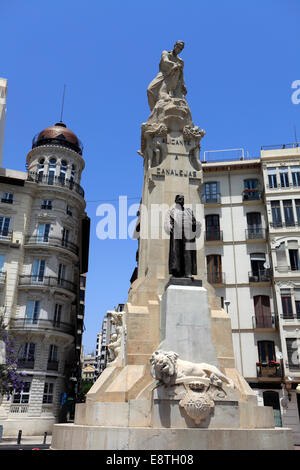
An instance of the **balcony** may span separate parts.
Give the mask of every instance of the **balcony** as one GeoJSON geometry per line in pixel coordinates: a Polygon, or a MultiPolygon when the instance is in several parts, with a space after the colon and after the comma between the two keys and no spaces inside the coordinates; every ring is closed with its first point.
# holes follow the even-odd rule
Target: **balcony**
{"type": "Polygon", "coordinates": [[[221,272],[208,272],[207,275],[207,281],[211,284],[215,284],[224,285],[225,283],[225,273],[221,272]]]}
{"type": "Polygon", "coordinates": [[[6,281],[6,272],[2,271],[0,271],[0,287],[4,285],[6,281]]]}
{"type": "Polygon", "coordinates": [[[295,314],[292,312],[288,313],[284,313],[280,315],[280,318],[288,323],[300,322],[300,312],[298,312],[295,314]]]}
{"type": "Polygon", "coordinates": [[[50,174],[50,175],[32,172],[28,173],[27,181],[54,186],[59,187],[66,188],[73,191],[77,192],[80,196],[84,197],[84,191],[82,187],[78,184],[71,180],[50,174]]]}
{"type": "Polygon", "coordinates": [[[258,227],[253,227],[245,230],[245,232],[246,240],[249,241],[266,240],[266,236],[267,232],[266,229],[265,229],[258,227]]]}
{"type": "Polygon", "coordinates": [[[263,197],[263,192],[256,189],[244,189],[242,196],[244,202],[258,201],[262,201],[263,197]]]}
{"type": "Polygon", "coordinates": [[[47,366],[47,370],[56,371],[58,371],[59,362],[56,360],[48,360],[47,366]]]}
{"type": "Polygon", "coordinates": [[[282,369],[281,364],[275,361],[271,361],[263,362],[264,361],[256,363],[257,371],[257,377],[281,378],[282,376],[282,369]]]}
{"type": "Polygon", "coordinates": [[[75,294],[77,290],[76,284],[70,281],[53,276],[26,275],[19,275],[19,286],[26,287],[24,286],[38,287],[59,288],[70,291],[75,294]]]}
{"type": "Polygon", "coordinates": [[[21,358],[17,360],[18,368],[27,369],[34,369],[34,358],[32,359],[25,358],[21,358]]]}
{"type": "Polygon", "coordinates": [[[271,280],[271,270],[269,269],[263,269],[255,271],[251,271],[248,273],[249,279],[249,283],[270,282],[271,280]]]}
{"type": "Polygon", "coordinates": [[[273,313],[268,314],[270,315],[259,315],[255,316],[255,314],[252,318],[252,321],[253,329],[277,329],[278,327],[278,320],[277,316],[273,313]]]}
{"type": "Polygon", "coordinates": [[[38,247],[53,247],[62,248],[72,252],[73,253],[77,255],[78,255],[79,251],[79,249],[77,245],[71,242],[58,237],[52,237],[40,235],[36,236],[32,236],[29,235],[25,236],[25,245],[38,245],[38,247]]]}
{"type": "Polygon", "coordinates": [[[202,194],[202,198],[201,199],[203,204],[221,204],[221,194],[219,193],[214,193],[210,194],[202,194]]]}
{"type": "Polygon", "coordinates": [[[270,227],[273,229],[285,229],[296,228],[296,230],[300,230],[300,225],[299,221],[292,221],[286,222],[279,221],[275,222],[270,222],[270,227]]]}
{"type": "Polygon", "coordinates": [[[219,229],[213,230],[215,229],[205,230],[205,242],[223,241],[223,231],[217,230],[219,229]]]}
{"type": "Polygon", "coordinates": [[[15,318],[10,320],[10,328],[17,330],[30,330],[34,329],[45,330],[50,330],[68,334],[73,335],[74,333],[74,327],[72,324],[50,320],[35,318],[29,318],[23,317],[21,318],[15,318]]]}
{"type": "Polygon", "coordinates": [[[8,231],[8,230],[3,229],[1,230],[0,231],[0,242],[3,241],[7,242],[11,242],[12,241],[12,237],[13,233],[12,231],[8,231]]]}

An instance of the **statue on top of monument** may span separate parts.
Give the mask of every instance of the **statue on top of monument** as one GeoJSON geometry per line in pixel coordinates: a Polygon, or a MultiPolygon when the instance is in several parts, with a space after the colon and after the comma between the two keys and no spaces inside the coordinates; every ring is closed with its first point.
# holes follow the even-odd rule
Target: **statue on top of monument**
{"type": "Polygon", "coordinates": [[[184,41],[177,41],[172,51],[163,50],[159,66],[159,72],[149,85],[147,91],[149,105],[151,112],[159,99],[167,100],[171,98],[185,98],[187,91],[185,86],[183,73],[184,61],[177,55],[184,49],[184,41]]]}
{"type": "Polygon", "coordinates": [[[170,234],[169,263],[169,273],[174,277],[181,277],[191,278],[197,274],[196,238],[200,237],[201,223],[197,222],[193,214],[192,210],[188,208],[184,208],[184,196],[180,194],[175,197],[175,207],[171,209],[166,213],[164,226],[166,233],[170,234]]]}

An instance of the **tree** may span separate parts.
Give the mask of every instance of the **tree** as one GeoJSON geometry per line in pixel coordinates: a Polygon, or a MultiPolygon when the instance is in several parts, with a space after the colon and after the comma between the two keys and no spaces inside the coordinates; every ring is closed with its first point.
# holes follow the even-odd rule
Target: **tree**
{"type": "Polygon", "coordinates": [[[18,365],[16,348],[14,339],[7,329],[7,326],[4,322],[3,317],[0,317],[0,347],[1,351],[0,356],[0,395],[6,395],[8,399],[9,397],[14,391],[18,392],[22,390],[24,386],[23,378],[27,375],[23,372],[18,372],[18,365]]]}

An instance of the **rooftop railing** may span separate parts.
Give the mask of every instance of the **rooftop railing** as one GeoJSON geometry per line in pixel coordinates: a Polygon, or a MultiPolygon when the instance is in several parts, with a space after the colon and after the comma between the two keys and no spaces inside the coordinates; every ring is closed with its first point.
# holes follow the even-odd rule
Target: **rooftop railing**
{"type": "Polygon", "coordinates": [[[261,146],[261,150],[281,149],[285,149],[294,148],[300,147],[300,143],[296,142],[296,143],[281,144],[271,145],[267,145],[261,146]]]}

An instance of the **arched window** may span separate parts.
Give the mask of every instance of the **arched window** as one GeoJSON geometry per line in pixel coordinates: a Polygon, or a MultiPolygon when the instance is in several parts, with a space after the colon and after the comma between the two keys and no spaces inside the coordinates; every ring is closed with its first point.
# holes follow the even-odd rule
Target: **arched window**
{"type": "Polygon", "coordinates": [[[70,177],[70,181],[74,182],[75,176],[75,174],[76,168],[74,164],[72,164],[71,169],[70,177]]]}
{"type": "Polygon", "coordinates": [[[43,176],[44,171],[44,167],[45,159],[43,158],[39,160],[37,170],[38,176],[38,180],[41,181],[43,176]]]}
{"type": "Polygon", "coordinates": [[[56,163],[57,163],[55,158],[51,158],[49,159],[48,174],[48,184],[53,184],[56,172],[56,163]]]}
{"type": "Polygon", "coordinates": [[[67,162],[64,160],[62,160],[61,163],[60,168],[59,181],[62,183],[64,183],[66,177],[67,167],[67,162]]]}

